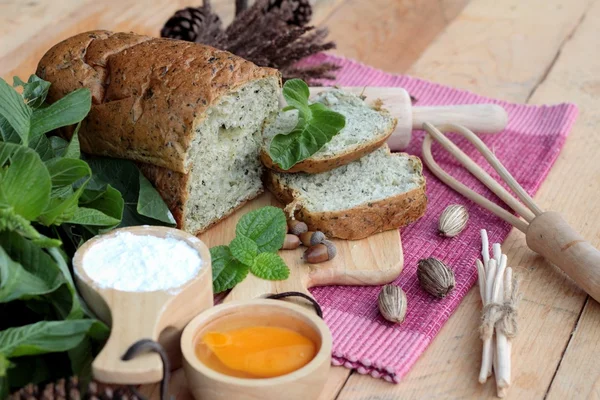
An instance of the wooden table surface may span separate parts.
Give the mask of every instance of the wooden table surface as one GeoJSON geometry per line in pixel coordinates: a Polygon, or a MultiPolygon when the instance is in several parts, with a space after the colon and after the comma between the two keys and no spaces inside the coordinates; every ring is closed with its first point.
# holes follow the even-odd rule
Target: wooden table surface
{"type": "MultiPolygon", "coordinates": [[[[600,0],[316,0],[314,23],[330,27],[331,37],[339,44],[336,52],[393,73],[405,73],[509,101],[533,104],[575,102],[580,108],[579,118],[553,169],[535,198],[542,208],[560,211],[579,232],[598,248],[600,240],[600,124],[600,0]]],[[[513,230],[503,246],[511,265],[523,267],[526,274],[522,289],[524,296],[519,314],[520,332],[513,345],[513,383],[508,397],[514,399],[541,399],[600,398],[600,306],[579,289],[560,271],[529,250],[521,233],[513,230]]],[[[196,1],[172,0],[0,0],[0,76],[6,79],[16,75],[26,78],[33,71],[40,56],[57,41],[82,31],[102,28],[156,35],[164,22],[174,11],[196,1]]],[[[495,390],[493,378],[484,385],[477,383],[481,344],[477,332],[480,304],[477,288],[469,292],[461,305],[411,371],[399,384],[395,385],[337,367],[333,369],[321,400],[368,400],[493,397],[495,390]]],[[[234,0],[213,0],[213,5],[226,22],[232,18],[234,0]]],[[[190,396],[181,388],[182,374],[176,374],[172,390],[180,399],[190,396]]]]}

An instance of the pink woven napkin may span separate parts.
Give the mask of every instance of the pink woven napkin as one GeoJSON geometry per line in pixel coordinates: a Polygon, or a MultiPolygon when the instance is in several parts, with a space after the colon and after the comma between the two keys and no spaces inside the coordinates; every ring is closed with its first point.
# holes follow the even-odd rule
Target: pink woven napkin
{"type": "MultiPolygon", "coordinates": [[[[475,261],[479,254],[480,229],[487,229],[491,243],[503,241],[511,229],[509,225],[456,193],[438,180],[425,168],[429,204],[425,216],[415,223],[401,230],[404,258],[404,271],[394,283],[405,291],[408,299],[408,309],[405,322],[395,326],[380,317],[377,306],[377,297],[381,287],[363,287],[338,286],[315,288],[310,291],[324,308],[324,317],[333,334],[333,362],[366,374],[392,382],[398,382],[410,369],[457,307],[476,280],[475,261]],[[428,257],[436,257],[446,262],[455,272],[456,286],[449,296],[440,300],[434,299],[420,288],[416,275],[417,260],[428,257]],[[440,213],[450,204],[462,204],[468,208],[470,215],[468,226],[457,238],[442,238],[437,235],[437,225],[440,213]]],[[[328,61],[340,65],[335,84],[349,86],[384,86],[403,87],[417,99],[416,105],[441,105],[475,103],[494,103],[502,105],[509,113],[509,124],[503,133],[481,137],[529,194],[535,193],[557,157],[577,115],[577,108],[571,104],[536,106],[514,104],[488,98],[464,91],[406,76],[395,76],[350,60],[322,54],[311,59],[308,63],[328,61]]],[[[499,204],[499,200],[489,192],[438,145],[434,144],[433,155],[444,169],[464,183],[499,204]]],[[[450,136],[463,150],[497,179],[495,174],[475,149],[456,136],[450,136]]],[[[420,156],[423,132],[414,131],[408,153],[420,156]]]]}

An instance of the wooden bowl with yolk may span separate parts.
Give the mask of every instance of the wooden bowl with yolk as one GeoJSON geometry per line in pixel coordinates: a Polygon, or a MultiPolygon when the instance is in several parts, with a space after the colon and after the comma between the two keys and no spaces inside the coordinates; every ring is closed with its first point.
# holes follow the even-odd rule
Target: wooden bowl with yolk
{"type": "Polygon", "coordinates": [[[181,348],[183,356],[183,363],[189,389],[196,399],[277,400],[300,400],[317,398],[325,385],[331,361],[332,339],[330,331],[321,318],[303,307],[285,301],[268,299],[256,299],[248,301],[235,301],[219,305],[203,312],[191,321],[184,330],[181,339],[181,348]],[[265,352],[258,351],[258,356],[244,358],[244,349],[250,347],[250,351],[256,351],[278,341],[287,341],[297,348],[305,346],[308,341],[315,345],[310,359],[300,367],[274,377],[262,377],[268,376],[270,368],[280,372],[293,365],[293,361],[282,359],[280,353],[272,357],[261,357],[265,352]],[[240,339],[239,348],[230,348],[219,353],[211,353],[205,343],[208,338],[216,344],[220,344],[230,340],[240,339]],[[249,338],[262,338],[253,343],[247,343],[249,338]],[[279,336],[269,337],[261,334],[266,332],[279,336]],[[255,376],[242,371],[244,367],[255,376]],[[273,366],[274,359],[278,365],[273,366]],[[253,330],[255,336],[250,335],[253,330]]]}

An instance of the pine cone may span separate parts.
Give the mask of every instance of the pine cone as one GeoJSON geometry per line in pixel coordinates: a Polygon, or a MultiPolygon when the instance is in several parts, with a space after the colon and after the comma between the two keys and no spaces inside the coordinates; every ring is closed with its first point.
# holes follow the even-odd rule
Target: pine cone
{"type": "Polygon", "coordinates": [[[89,384],[87,390],[82,394],[79,387],[79,381],[77,377],[70,377],[68,381],[61,379],[54,383],[49,383],[43,387],[39,385],[30,384],[9,396],[7,400],[91,400],[141,400],[130,388],[124,386],[114,386],[93,382],[89,384]]]}
{"type": "Polygon", "coordinates": [[[309,0],[269,0],[264,12],[271,12],[275,8],[281,8],[283,3],[290,3],[292,11],[292,16],[286,20],[287,23],[292,25],[303,26],[309,23],[311,19],[312,15],[312,8],[310,4],[309,0]]]}
{"type": "Polygon", "coordinates": [[[196,8],[189,7],[178,11],[167,21],[161,31],[161,37],[165,37],[175,39],[212,45],[220,40],[224,34],[221,21],[218,15],[212,13],[210,2],[205,2],[203,6],[196,8]]]}

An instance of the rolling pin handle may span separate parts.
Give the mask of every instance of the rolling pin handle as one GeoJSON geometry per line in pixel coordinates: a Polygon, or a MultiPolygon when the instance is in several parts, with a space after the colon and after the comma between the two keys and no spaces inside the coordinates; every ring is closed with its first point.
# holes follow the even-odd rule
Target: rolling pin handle
{"type": "Polygon", "coordinates": [[[545,212],[533,219],[530,224],[526,234],[527,246],[561,269],[595,300],[600,302],[600,251],[583,238],[556,212],[545,212]]]}
{"type": "Polygon", "coordinates": [[[506,110],[501,106],[494,104],[474,104],[470,105],[437,106],[427,107],[412,107],[412,123],[413,129],[422,129],[423,123],[428,122],[434,125],[449,124],[453,124],[462,125],[471,130],[477,133],[498,133],[505,129],[508,121],[508,116],[506,110]]]}

